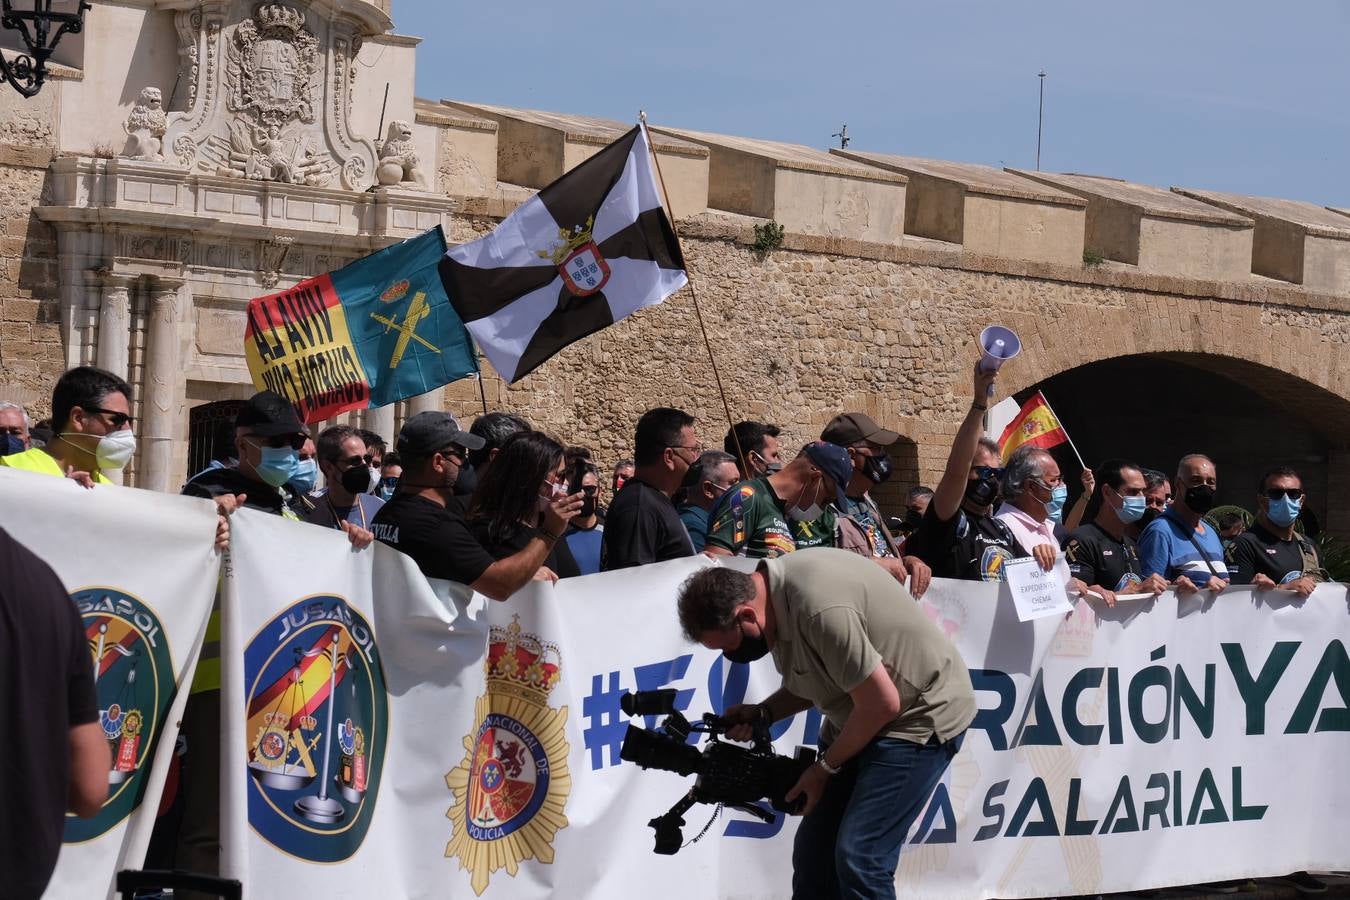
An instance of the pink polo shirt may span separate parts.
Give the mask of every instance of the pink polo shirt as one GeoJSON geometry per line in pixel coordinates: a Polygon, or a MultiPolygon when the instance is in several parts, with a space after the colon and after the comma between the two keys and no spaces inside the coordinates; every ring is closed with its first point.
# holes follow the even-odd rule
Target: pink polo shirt
{"type": "Polygon", "coordinates": [[[1043,544],[1049,544],[1059,553],[1059,544],[1054,535],[1054,522],[1048,518],[1039,522],[1022,510],[1004,501],[998,510],[995,517],[1006,524],[1012,531],[1022,546],[1028,553],[1036,546],[1043,544]]]}

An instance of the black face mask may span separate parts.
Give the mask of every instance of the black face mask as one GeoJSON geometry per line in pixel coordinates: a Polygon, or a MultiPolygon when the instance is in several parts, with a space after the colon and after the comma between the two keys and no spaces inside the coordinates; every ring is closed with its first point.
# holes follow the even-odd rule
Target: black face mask
{"type": "Polygon", "coordinates": [[[369,489],[370,471],[365,465],[355,465],[343,472],[341,478],[341,485],[346,492],[352,494],[364,493],[369,489]]]}
{"type": "Polygon", "coordinates": [[[762,633],[758,636],[753,637],[749,635],[741,628],[741,642],[736,649],[723,652],[724,657],[734,663],[748,664],[763,657],[769,653],[769,647],[766,639],[762,633]]]}
{"type": "Polygon", "coordinates": [[[577,515],[580,518],[584,519],[594,515],[596,508],[596,500],[594,495],[586,495],[583,499],[581,507],[577,515]]]}
{"type": "Polygon", "coordinates": [[[1203,484],[1188,488],[1184,496],[1187,507],[1194,512],[1203,515],[1207,513],[1213,508],[1215,501],[1215,492],[1213,488],[1203,484]]]}
{"type": "Polygon", "coordinates": [[[923,514],[914,509],[908,509],[903,520],[903,529],[909,532],[916,531],[921,524],[923,519],[923,514]]]}
{"type": "Polygon", "coordinates": [[[999,489],[999,481],[995,478],[991,476],[969,482],[964,495],[973,505],[982,507],[991,505],[997,497],[999,489]]]}
{"type": "Polygon", "coordinates": [[[1161,511],[1154,507],[1148,507],[1140,518],[1135,525],[1141,530],[1161,515],[1161,511]]]}
{"type": "Polygon", "coordinates": [[[886,481],[892,473],[893,469],[890,458],[885,455],[867,457],[862,470],[865,476],[875,484],[880,484],[886,481]]]}

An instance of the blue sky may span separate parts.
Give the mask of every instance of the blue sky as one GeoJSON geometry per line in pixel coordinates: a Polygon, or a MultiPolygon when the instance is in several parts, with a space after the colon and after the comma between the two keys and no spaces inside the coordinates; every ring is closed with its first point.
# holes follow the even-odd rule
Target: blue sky
{"type": "Polygon", "coordinates": [[[1331,0],[1278,4],[1240,0],[1135,0],[1131,3],[1013,2],[750,2],[746,0],[592,0],[571,4],[513,0],[447,3],[442,0],[393,0],[396,31],[424,38],[418,51],[417,94],[632,120],[645,107],[652,122],[827,147],[845,121],[855,149],[1031,168],[1036,157],[1037,71],[1047,71],[1042,169],[1108,175],[1151,184],[1233,191],[1350,207],[1349,155],[1350,4],[1331,0]]]}

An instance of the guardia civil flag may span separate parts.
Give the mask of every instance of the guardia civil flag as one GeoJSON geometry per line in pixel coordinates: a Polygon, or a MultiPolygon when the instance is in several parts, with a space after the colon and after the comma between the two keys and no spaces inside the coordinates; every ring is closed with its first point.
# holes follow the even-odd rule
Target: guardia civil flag
{"type": "Polygon", "coordinates": [[[436,268],[447,248],[440,226],[423,234],[383,249],[335,271],[307,279],[282,292],[253,299],[247,307],[245,354],[252,379],[258,389],[271,389],[292,401],[305,422],[318,422],[348,410],[384,406],[428,391],[478,372],[476,354],[465,326],[447,297],[436,268]]]}
{"type": "Polygon", "coordinates": [[[1023,405],[1018,415],[1007,425],[999,440],[1002,458],[1005,462],[1018,447],[1027,445],[1043,449],[1049,449],[1069,440],[1067,433],[1042,394],[1039,390],[1023,405]]]}
{"type": "Polygon", "coordinates": [[[608,326],[643,307],[659,303],[687,283],[681,249],[660,201],[646,132],[640,125],[548,186],[508,216],[489,236],[451,249],[440,265],[446,292],[476,341],[502,377],[513,383],[575,341],[608,326]]]}

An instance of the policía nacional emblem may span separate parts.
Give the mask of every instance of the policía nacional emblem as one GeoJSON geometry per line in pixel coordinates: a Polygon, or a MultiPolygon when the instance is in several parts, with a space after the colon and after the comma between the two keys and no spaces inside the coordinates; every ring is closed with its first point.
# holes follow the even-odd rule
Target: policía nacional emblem
{"type": "Polygon", "coordinates": [[[447,813],[454,826],[445,856],[458,858],[462,869],[470,870],[472,889],[481,896],[494,872],[503,868],[514,878],[522,860],[533,858],[544,864],[553,863],[553,838],[568,822],[563,810],[572,785],[567,763],[569,748],[564,731],[568,708],[550,708],[547,698],[560,679],[561,659],[557,646],[521,631],[517,617],[508,628],[492,627],[486,663],[486,693],[478,699],[475,711],[476,730],[464,738],[465,760],[445,777],[455,801],[447,813]]]}
{"type": "Polygon", "coordinates": [[[249,823],[259,835],[286,853],[313,862],[336,862],[349,858],[360,846],[370,825],[379,784],[388,724],[387,694],[373,631],[363,616],[337,596],[314,596],[296,603],[263,627],[248,645],[245,657],[249,823]]]}
{"type": "Polygon", "coordinates": [[[153,751],[175,690],[172,656],[159,619],[154,610],[136,597],[116,589],[99,587],[79,590],[71,595],[83,622],[87,644],[92,657],[100,726],[109,745],[111,764],[108,776],[108,797],[99,813],[90,820],[67,816],[64,840],[69,843],[86,841],[102,835],[127,817],[140,804],[153,751]]]}
{"type": "Polygon", "coordinates": [[[595,216],[590,216],[584,226],[578,225],[571,229],[559,228],[558,239],[550,250],[537,252],[538,257],[552,260],[557,267],[570,293],[581,298],[599,292],[610,278],[611,270],[592,237],[595,216]]]}

